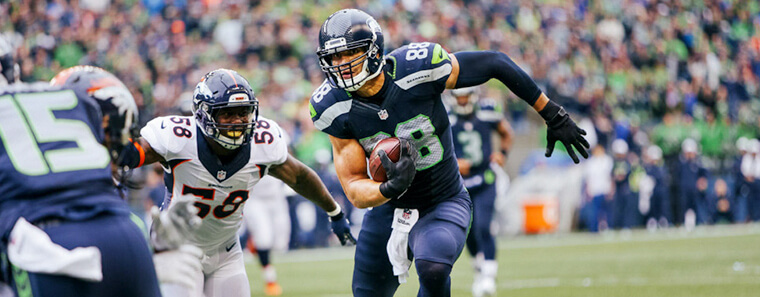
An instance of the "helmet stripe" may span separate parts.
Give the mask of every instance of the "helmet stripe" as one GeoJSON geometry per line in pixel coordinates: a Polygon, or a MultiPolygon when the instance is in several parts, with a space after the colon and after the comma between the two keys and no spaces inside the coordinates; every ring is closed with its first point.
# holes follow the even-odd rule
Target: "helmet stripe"
{"type": "Polygon", "coordinates": [[[235,82],[235,87],[238,87],[238,84],[233,74],[230,70],[226,69],[222,69],[225,71],[232,77],[234,84],[235,82]]]}

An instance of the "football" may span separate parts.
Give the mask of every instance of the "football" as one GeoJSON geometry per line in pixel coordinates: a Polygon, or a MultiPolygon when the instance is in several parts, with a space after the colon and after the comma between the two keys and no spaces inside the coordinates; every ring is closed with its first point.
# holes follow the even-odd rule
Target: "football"
{"type": "Polygon", "coordinates": [[[385,151],[391,161],[396,162],[399,160],[400,154],[400,142],[398,138],[394,137],[381,140],[376,144],[369,158],[369,172],[372,179],[378,182],[384,182],[388,180],[385,170],[377,153],[381,150],[385,151]]]}

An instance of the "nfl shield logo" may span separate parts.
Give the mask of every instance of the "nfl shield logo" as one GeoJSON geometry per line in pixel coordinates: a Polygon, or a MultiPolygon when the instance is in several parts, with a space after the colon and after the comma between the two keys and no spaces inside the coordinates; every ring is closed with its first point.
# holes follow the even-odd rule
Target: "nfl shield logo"
{"type": "Polygon", "coordinates": [[[410,209],[404,209],[404,211],[402,215],[402,218],[405,220],[409,220],[411,216],[411,212],[412,213],[410,209]]]}
{"type": "Polygon", "coordinates": [[[217,175],[217,179],[221,180],[226,178],[226,172],[227,171],[222,170],[218,171],[217,175]]]}
{"type": "Polygon", "coordinates": [[[388,113],[386,109],[385,109],[378,111],[378,115],[381,120],[386,120],[388,117],[388,113]]]}

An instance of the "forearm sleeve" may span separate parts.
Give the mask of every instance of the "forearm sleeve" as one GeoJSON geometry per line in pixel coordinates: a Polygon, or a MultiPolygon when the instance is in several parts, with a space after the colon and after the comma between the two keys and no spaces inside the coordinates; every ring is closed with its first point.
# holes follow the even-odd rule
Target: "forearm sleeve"
{"type": "Polygon", "coordinates": [[[533,79],[518,66],[505,54],[501,52],[491,51],[468,51],[464,52],[459,52],[454,54],[459,63],[459,75],[456,84],[456,88],[468,87],[482,84],[493,78],[497,79],[510,89],[516,95],[532,106],[542,93],[533,79]]]}
{"type": "Polygon", "coordinates": [[[126,145],[120,155],[117,165],[122,166],[127,166],[131,168],[135,168],[140,167],[144,164],[145,158],[145,153],[143,149],[140,145],[138,141],[134,141],[136,142],[131,142],[126,145]]]}

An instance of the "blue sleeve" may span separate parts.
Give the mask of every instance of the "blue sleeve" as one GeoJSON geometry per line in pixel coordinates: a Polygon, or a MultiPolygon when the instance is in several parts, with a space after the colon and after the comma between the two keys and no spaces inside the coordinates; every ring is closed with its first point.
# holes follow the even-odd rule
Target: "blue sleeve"
{"type": "Polygon", "coordinates": [[[510,89],[512,92],[532,106],[536,101],[540,95],[541,91],[531,77],[518,66],[504,53],[492,51],[469,51],[465,52],[459,52],[454,54],[458,61],[459,67],[459,74],[455,88],[474,86],[482,84],[493,78],[497,79],[510,89]]]}

